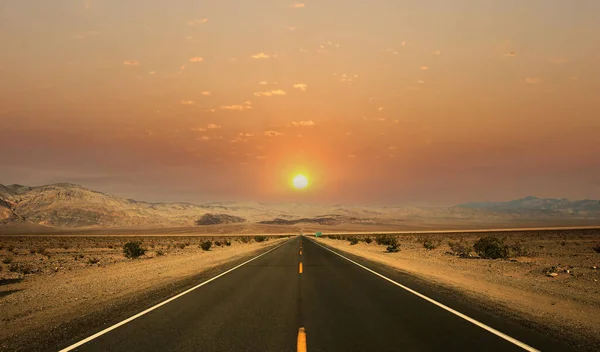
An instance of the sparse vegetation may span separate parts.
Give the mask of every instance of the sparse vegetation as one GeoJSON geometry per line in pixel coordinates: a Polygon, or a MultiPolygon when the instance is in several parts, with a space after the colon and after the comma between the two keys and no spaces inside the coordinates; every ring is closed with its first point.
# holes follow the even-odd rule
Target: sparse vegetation
{"type": "Polygon", "coordinates": [[[351,236],[349,237],[348,238],[349,243],[350,241],[350,245],[354,245],[358,244],[359,240],[356,236],[351,236]]]}
{"type": "Polygon", "coordinates": [[[366,237],[364,240],[364,242],[368,244],[372,243],[372,239],[370,237],[366,237]]]}
{"type": "Polygon", "coordinates": [[[448,244],[451,250],[451,253],[460,257],[465,258],[470,257],[473,249],[471,245],[465,241],[463,240],[459,240],[461,241],[449,241],[448,244]]]}
{"type": "Polygon", "coordinates": [[[268,240],[267,236],[262,235],[258,235],[254,237],[254,240],[257,242],[263,242],[268,240]]]}
{"type": "Polygon", "coordinates": [[[376,243],[379,245],[383,245],[390,246],[394,244],[397,244],[397,241],[396,237],[388,235],[380,235],[375,238],[376,243]]]}
{"type": "Polygon", "coordinates": [[[214,242],[215,246],[219,247],[223,245],[222,244],[220,241],[216,241],[214,242]]]}
{"type": "Polygon", "coordinates": [[[518,242],[511,245],[510,244],[509,251],[509,256],[512,257],[522,257],[531,256],[532,252],[521,242],[518,242]]]}
{"type": "Polygon", "coordinates": [[[37,270],[31,264],[27,263],[11,263],[9,267],[9,271],[14,272],[16,272],[22,274],[28,274],[32,273],[37,270]]]}
{"type": "Polygon", "coordinates": [[[2,259],[2,263],[7,264],[8,264],[12,263],[13,259],[12,257],[5,257],[2,259]]]}
{"type": "Polygon", "coordinates": [[[179,249],[184,249],[186,247],[185,243],[180,243],[176,245],[179,249]]]}
{"type": "Polygon", "coordinates": [[[423,247],[428,250],[432,250],[440,246],[441,244],[441,240],[437,239],[438,240],[430,239],[426,239],[421,243],[423,243],[423,247]]]}
{"type": "Polygon", "coordinates": [[[88,258],[88,264],[96,264],[100,262],[100,259],[99,259],[95,257],[90,257],[92,258],[88,258]]]}
{"type": "Polygon", "coordinates": [[[474,243],[473,247],[475,251],[481,258],[488,259],[507,259],[509,256],[509,246],[504,244],[503,240],[497,237],[491,236],[487,236],[479,239],[474,243]]]}
{"type": "Polygon", "coordinates": [[[600,244],[598,245],[597,245],[592,248],[596,253],[600,253],[600,244]]]}
{"type": "Polygon", "coordinates": [[[165,253],[161,250],[157,250],[156,253],[157,256],[163,256],[164,254],[165,253]]]}
{"type": "Polygon", "coordinates": [[[390,253],[400,252],[400,246],[396,241],[394,238],[394,242],[387,246],[386,251],[390,253]]]}
{"type": "Polygon", "coordinates": [[[249,243],[251,242],[251,238],[248,236],[241,236],[240,241],[243,243],[249,243]]]}
{"type": "Polygon", "coordinates": [[[205,251],[209,251],[213,244],[212,241],[208,240],[207,240],[200,243],[200,248],[201,248],[205,251]]]}
{"type": "Polygon", "coordinates": [[[227,246],[231,246],[231,241],[229,240],[227,240],[223,243],[227,246]]]}
{"type": "Polygon", "coordinates": [[[141,242],[137,241],[127,242],[123,247],[123,251],[124,255],[128,258],[137,258],[145,254],[146,250],[141,246],[141,242]]]}

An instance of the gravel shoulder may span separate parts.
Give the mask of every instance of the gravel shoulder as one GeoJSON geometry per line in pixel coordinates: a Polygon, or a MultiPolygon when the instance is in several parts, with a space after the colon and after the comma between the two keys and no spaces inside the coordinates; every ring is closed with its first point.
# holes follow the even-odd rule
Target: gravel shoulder
{"type": "MultiPolygon", "coordinates": [[[[35,268],[32,273],[24,274],[2,270],[0,284],[0,350],[23,351],[45,350],[65,346],[141,311],[271,248],[283,243],[288,238],[273,238],[264,242],[243,242],[232,238],[229,246],[212,247],[210,251],[204,251],[196,245],[179,246],[176,239],[153,239],[155,250],[149,251],[140,259],[127,259],[120,253],[119,240],[108,248],[104,238],[99,246],[92,240],[80,245],[75,249],[50,249],[47,257],[40,254],[21,254],[13,248],[11,252],[12,264],[22,263],[35,268]]],[[[54,239],[43,238],[43,241],[53,243],[54,239]]],[[[197,242],[203,242],[206,238],[199,238],[197,242]]]]}
{"type": "MultiPolygon", "coordinates": [[[[394,270],[439,287],[448,292],[454,292],[465,300],[485,309],[522,322],[570,341],[579,348],[593,350],[600,349],[600,269],[594,269],[600,262],[600,255],[590,249],[600,239],[597,233],[589,234],[577,233],[569,239],[555,238],[556,234],[511,234],[531,248],[536,247],[538,251],[526,257],[510,258],[510,260],[470,258],[462,258],[450,254],[448,240],[457,240],[440,234],[431,236],[441,243],[439,247],[429,251],[422,246],[423,236],[402,235],[397,237],[401,250],[396,253],[387,253],[386,247],[362,241],[352,246],[347,240],[324,238],[316,239],[319,243],[394,270]],[[557,272],[557,276],[548,276],[548,271],[557,272]]],[[[462,234],[462,240],[474,242],[477,234],[462,234]]]]}

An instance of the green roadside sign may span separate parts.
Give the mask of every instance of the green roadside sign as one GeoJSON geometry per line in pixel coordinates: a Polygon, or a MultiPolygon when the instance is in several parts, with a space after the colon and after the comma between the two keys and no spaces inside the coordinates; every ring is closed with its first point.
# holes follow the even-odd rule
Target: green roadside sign
{"type": "Polygon", "coordinates": [[[322,236],[322,232],[316,232],[315,235],[317,237],[321,237],[322,236]]]}

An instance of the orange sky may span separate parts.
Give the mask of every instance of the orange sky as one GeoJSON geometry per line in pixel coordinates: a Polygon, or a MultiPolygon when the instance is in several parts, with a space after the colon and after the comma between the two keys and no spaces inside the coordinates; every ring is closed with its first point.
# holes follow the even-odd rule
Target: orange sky
{"type": "Polygon", "coordinates": [[[173,201],[244,200],[295,202],[442,205],[479,200],[503,200],[529,195],[577,198],[600,198],[600,1],[518,0],[343,1],[219,0],[200,1],[116,0],[0,0],[0,183],[44,184],[54,182],[76,182],[106,192],[140,199],[173,201]],[[305,172],[312,184],[307,191],[296,192],[288,184],[295,172],[305,172]]]}

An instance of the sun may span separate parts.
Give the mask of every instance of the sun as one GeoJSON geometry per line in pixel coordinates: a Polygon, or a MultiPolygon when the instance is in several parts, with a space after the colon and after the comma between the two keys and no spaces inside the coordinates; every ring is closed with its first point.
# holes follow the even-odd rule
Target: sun
{"type": "Polygon", "coordinates": [[[308,185],[308,178],[303,175],[299,174],[294,177],[292,182],[294,187],[297,189],[303,189],[307,187],[308,185]]]}

